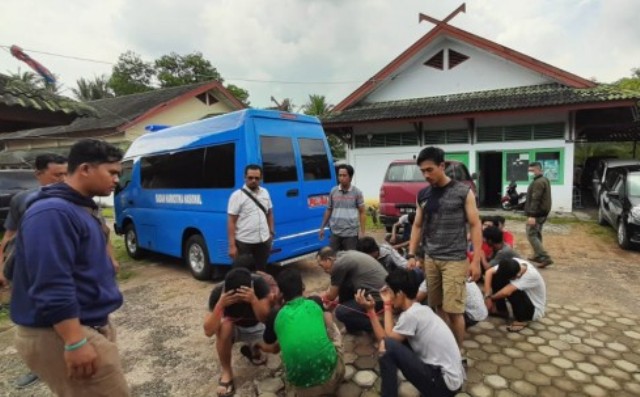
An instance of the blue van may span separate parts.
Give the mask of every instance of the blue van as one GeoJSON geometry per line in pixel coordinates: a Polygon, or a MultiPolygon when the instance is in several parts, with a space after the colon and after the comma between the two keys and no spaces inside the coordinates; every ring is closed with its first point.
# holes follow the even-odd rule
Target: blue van
{"type": "Polygon", "coordinates": [[[145,134],[134,141],[123,158],[123,171],[114,199],[117,233],[124,235],[126,250],[136,260],[149,251],[184,259],[195,278],[203,280],[221,276],[222,266],[229,265],[227,230],[227,205],[230,194],[244,185],[244,168],[249,163],[261,164],[263,168],[262,186],[269,190],[273,203],[276,234],[269,261],[284,264],[293,262],[314,253],[328,243],[317,238],[331,188],[336,185],[336,177],[328,141],[318,119],[314,117],[284,112],[248,109],[145,134]]]}

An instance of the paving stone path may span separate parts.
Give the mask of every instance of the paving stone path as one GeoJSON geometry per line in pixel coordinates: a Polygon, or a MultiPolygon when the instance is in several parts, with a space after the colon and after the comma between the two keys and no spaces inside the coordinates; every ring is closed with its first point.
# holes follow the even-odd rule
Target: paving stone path
{"type": "MultiPolygon", "coordinates": [[[[585,396],[599,397],[604,396],[640,396],[640,320],[639,316],[549,304],[546,316],[519,333],[506,332],[504,320],[491,318],[469,329],[465,342],[469,364],[467,372],[467,381],[458,397],[466,396],[483,397],[534,396],[562,397],[585,396]]],[[[371,337],[345,335],[344,340],[346,371],[345,381],[338,391],[337,397],[360,397],[379,396],[380,382],[377,356],[371,337]]],[[[268,379],[255,384],[258,396],[286,396],[283,383],[268,379]]],[[[420,394],[412,385],[403,380],[400,385],[400,397],[416,397],[420,394]]],[[[270,363],[275,378],[282,376],[282,370],[278,360],[277,365],[270,363]]]]}

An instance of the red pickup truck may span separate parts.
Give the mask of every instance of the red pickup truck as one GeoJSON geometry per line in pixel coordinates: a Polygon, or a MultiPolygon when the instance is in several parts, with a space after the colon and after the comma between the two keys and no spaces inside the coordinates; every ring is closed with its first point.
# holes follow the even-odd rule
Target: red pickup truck
{"type": "MultiPolygon", "coordinates": [[[[417,193],[422,189],[428,185],[420,170],[416,164],[415,160],[396,160],[391,162],[386,172],[384,180],[380,190],[380,207],[379,205],[380,220],[389,232],[393,224],[396,223],[399,217],[404,214],[415,212],[417,193]]],[[[461,162],[450,160],[452,161],[445,161],[445,173],[451,178],[469,184],[475,195],[476,191],[476,185],[466,166],[461,162]]]]}

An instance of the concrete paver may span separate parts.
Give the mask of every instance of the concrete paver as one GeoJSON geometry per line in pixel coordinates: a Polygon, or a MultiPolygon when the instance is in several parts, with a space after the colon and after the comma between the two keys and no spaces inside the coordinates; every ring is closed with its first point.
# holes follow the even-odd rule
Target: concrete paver
{"type": "MultiPolygon", "coordinates": [[[[631,330],[639,324],[635,318],[616,316],[610,313],[605,316],[593,308],[582,309],[575,306],[550,305],[546,317],[534,323],[524,333],[508,333],[504,319],[491,318],[470,329],[464,343],[469,363],[466,382],[458,396],[488,397],[531,396],[581,396],[640,395],[640,353],[640,335],[631,330]],[[618,329],[610,324],[623,326],[618,329]]],[[[379,382],[379,370],[376,351],[364,346],[372,340],[362,336],[355,337],[346,335],[345,346],[351,345],[350,353],[356,354],[357,358],[350,357],[354,365],[339,395],[362,397],[375,390],[375,386],[358,386],[354,381],[358,375],[365,372],[358,364],[369,368],[365,385],[372,383],[374,377],[379,382]]],[[[401,396],[413,397],[419,394],[406,380],[399,384],[401,396]]]]}

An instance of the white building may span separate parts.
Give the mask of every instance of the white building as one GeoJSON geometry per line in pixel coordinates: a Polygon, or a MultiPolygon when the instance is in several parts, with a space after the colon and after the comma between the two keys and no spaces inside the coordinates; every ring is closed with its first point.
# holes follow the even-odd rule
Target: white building
{"type": "Polygon", "coordinates": [[[638,96],[600,85],[445,23],[439,24],[342,101],[323,122],[326,131],[342,138],[348,146],[347,160],[356,170],[354,182],[363,192],[366,198],[377,198],[384,174],[390,162],[397,159],[411,159],[425,146],[435,145],[444,149],[448,158],[463,161],[472,173],[480,175],[476,181],[481,207],[496,207],[510,180],[517,180],[521,192],[528,186],[527,168],[530,161],[541,161],[552,186],[553,210],[571,212],[574,162],[574,145],[576,141],[608,139],[606,133],[627,128],[637,119],[638,96]]]}

